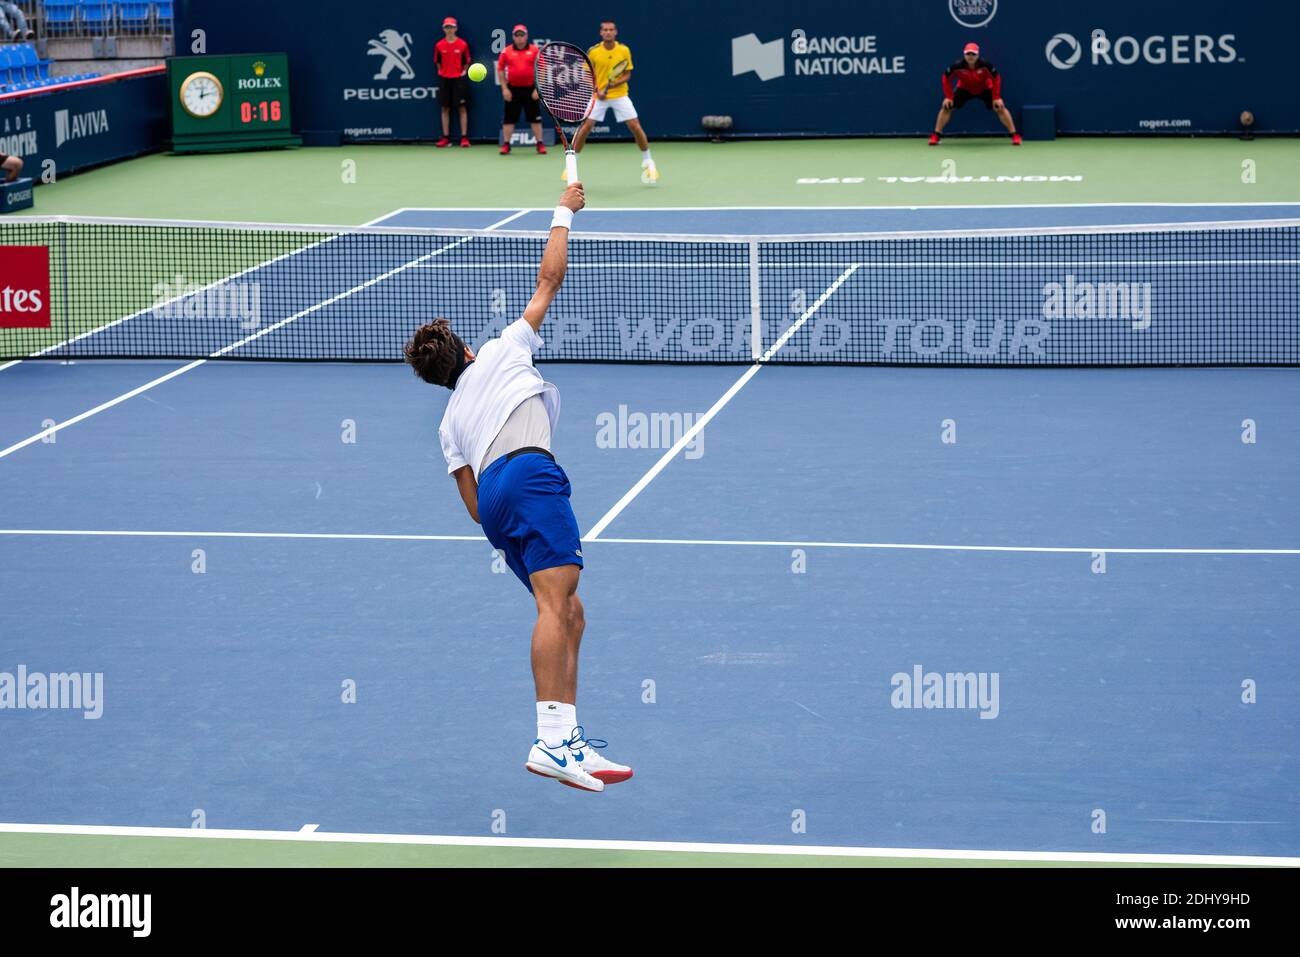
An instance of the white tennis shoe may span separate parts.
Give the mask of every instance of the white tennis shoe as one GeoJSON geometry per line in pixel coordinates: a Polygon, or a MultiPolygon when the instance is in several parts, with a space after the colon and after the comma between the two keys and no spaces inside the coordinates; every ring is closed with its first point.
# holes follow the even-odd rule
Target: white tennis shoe
{"type": "Polygon", "coordinates": [[[591,792],[601,792],[604,788],[604,783],[584,770],[581,750],[576,754],[571,751],[567,741],[555,748],[550,748],[539,739],[534,742],[525,765],[526,770],[541,776],[553,778],[570,787],[591,792]]]}
{"type": "Polygon", "coordinates": [[[641,178],[642,183],[648,185],[658,185],[660,175],[653,161],[651,160],[643,160],[641,166],[642,169],[641,178]]]}
{"type": "Polygon", "coordinates": [[[573,730],[568,746],[575,759],[588,774],[606,785],[623,782],[634,776],[630,767],[616,763],[599,754],[596,748],[607,748],[607,742],[597,739],[587,739],[583,727],[578,727],[573,730]]]}

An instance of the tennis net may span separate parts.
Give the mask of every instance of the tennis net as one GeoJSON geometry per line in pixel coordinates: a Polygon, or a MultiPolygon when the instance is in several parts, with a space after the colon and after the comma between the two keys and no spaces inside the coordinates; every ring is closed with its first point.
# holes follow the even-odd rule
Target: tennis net
{"type": "MultiPolygon", "coordinates": [[[[572,235],[568,277],[550,312],[541,359],[580,361],[769,362],[953,365],[1300,365],[1300,221],[1219,224],[785,237],[572,235]]],[[[0,222],[0,359],[131,358],[400,361],[402,345],[418,324],[445,315],[466,341],[480,345],[520,315],[532,291],[546,235],[524,232],[325,227],[13,217],[0,222]]]]}

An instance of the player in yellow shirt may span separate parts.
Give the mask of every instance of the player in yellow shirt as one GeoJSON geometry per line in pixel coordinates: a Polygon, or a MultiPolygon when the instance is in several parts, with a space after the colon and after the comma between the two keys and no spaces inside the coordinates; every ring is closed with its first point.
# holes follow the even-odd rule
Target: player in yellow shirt
{"type": "Polygon", "coordinates": [[[603,121],[612,107],[615,119],[626,124],[642,154],[642,182],[653,185],[658,181],[659,175],[651,155],[650,146],[628,92],[628,84],[633,68],[629,47],[617,41],[617,28],[614,21],[607,20],[600,23],[601,42],[587,50],[596,74],[596,100],[591,113],[574,138],[573,146],[576,151],[581,151],[594,124],[603,121]]]}

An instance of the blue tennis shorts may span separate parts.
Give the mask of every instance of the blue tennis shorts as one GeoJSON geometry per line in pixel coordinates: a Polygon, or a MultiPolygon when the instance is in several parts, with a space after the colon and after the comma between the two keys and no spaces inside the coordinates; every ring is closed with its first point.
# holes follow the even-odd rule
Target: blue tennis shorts
{"type": "Polygon", "coordinates": [[[544,569],[566,565],[583,566],[580,534],[570,503],[571,487],[566,474],[550,455],[540,450],[521,450],[497,459],[478,478],[478,510],[482,527],[491,544],[503,554],[510,568],[532,593],[530,574],[544,569]]]}

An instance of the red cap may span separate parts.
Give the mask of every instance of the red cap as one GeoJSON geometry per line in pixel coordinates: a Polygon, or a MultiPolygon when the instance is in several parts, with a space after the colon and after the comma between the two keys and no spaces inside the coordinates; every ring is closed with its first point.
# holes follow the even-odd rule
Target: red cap
{"type": "Polygon", "coordinates": [[[443,27],[450,26],[456,27],[458,24],[456,18],[449,16],[444,19],[442,25],[443,27]]]}
{"type": "Polygon", "coordinates": [[[527,33],[527,27],[522,24],[516,24],[512,29],[512,35],[515,33],[521,32],[527,33]]]}
{"type": "Polygon", "coordinates": [[[972,52],[978,55],[980,51],[979,44],[972,42],[965,45],[963,53],[972,52]]]}

